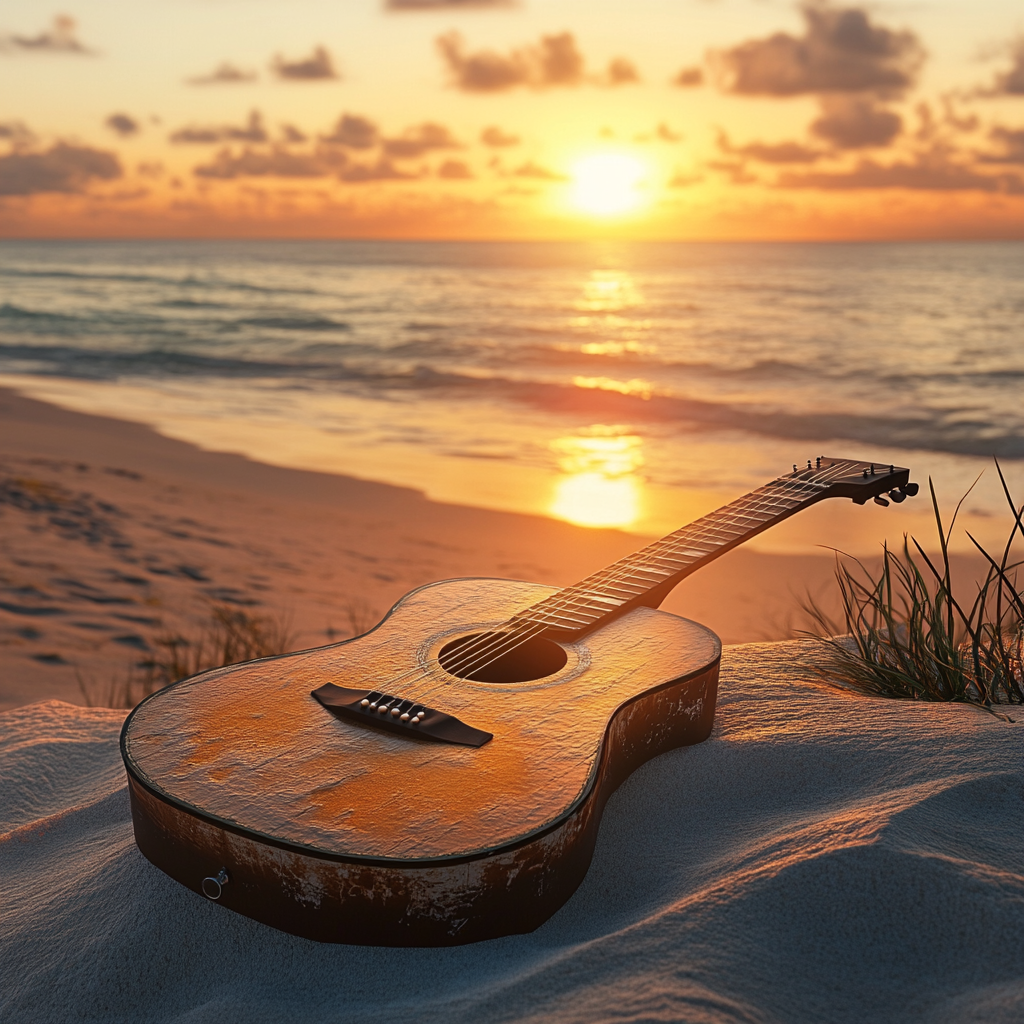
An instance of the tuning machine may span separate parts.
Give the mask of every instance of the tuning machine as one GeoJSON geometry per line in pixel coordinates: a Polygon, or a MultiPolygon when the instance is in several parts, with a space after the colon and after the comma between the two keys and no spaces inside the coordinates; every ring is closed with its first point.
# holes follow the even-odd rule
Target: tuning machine
{"type": "MultiPolygon", "coordinates": [[[[899,487],[891,489],[888,493],[888,498],[898,504],[906,500],[906,498],[916,496],[919,492],[919,484],[909,482],[899,487]]],[[[884,507],[888,506],[889,502],[885,497],[877,496],[873,499],[876,503],[884,507]]]]}
{"type": "Polygon", "coordinates": [[[876,495],[873,500],[877,504],[883,507],[888,507],[890,503],[886,498],[880,495],[876,495]]]}

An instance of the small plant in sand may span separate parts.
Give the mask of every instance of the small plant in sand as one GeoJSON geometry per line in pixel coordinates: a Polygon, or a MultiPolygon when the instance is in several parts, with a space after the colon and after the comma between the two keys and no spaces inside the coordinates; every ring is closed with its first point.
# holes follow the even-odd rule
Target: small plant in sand
{"type": "Polygon", "coordinates": [[[865,693],[901,699],[962,702],[991,709],[993,704],[1024,704],[1024,596],[1016,583],[1019,563],[1010,560],[1017,534],[1024,541],[1023,509],[1015,505],[997,461],[996,467],[1014,521],[1000,556],[994,557],[970,533],[966,534],[987,562],[987,571],[969,602],[956,599],[947,545],[965,497],[958,503],[948,529],[944,527],[933,485],[929,482],[941,557],[933,561],[915,538],[905,539],[900,555],[884,547],[880,573],[876,576],[855,559],[852,566],[837,560],[836,578],[841,592],[843,622],[837,625],[811,601],[807,609],[825,636],[807,634],[829,648],[834,658],[827,677],[865,693]]]}
{"type": "Polygon", "coordinates": [[[211,604],[208,619],[196,633],[190,636],[165,632],[155,639],[156,653],[131,668],[123,679],[114,678],[104,688],[78,674],[79,685],[88,706],[131,707],[150,694],[176,681],[210,669],[287,652],[293,647],[293,637],[287,621],[284,617],[259,616],[222,604],[211,604]]]}

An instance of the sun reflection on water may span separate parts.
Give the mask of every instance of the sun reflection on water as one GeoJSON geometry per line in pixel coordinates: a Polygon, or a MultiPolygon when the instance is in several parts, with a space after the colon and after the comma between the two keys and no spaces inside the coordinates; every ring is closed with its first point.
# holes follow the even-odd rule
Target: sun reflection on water
{"type": "Polygon", "coordinates": [[[631,275],[623,270],[593,270],[583,288],[583,295],[576,303],[576,309],[582,312],[592,312],[611,313],[636,307],[642,301],[631,275]]]}
{"type": "Polygon", "coordinates": [[[636,522],[641,516],[641,482],[636,473],[643,463],[641,438],[621,432],[621,428],[598,425],[574,435],[559,438],[550,445],[558,455],[560,468],[565,475],[557,482],[550,510],[551,514],[578,525],[593,527],[627,527],[636,522]]]}

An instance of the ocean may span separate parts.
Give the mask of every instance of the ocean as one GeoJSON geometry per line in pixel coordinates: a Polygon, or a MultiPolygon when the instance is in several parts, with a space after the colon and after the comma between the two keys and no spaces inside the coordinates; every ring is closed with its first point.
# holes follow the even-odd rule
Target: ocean
{"type": "MultiPolygon", "coordinates": [[[[947,508],[985,471],[966,507],[967,521],[983,532],[1006,511],[991,460],[996,455],[1024,501],[1024,243],[849,244],[9,241],[0,243],[0,383],[68,407],[148,423],[170,436],[266,461],[412,486],[438,500],[560,517],[574,522],[657,535],[819,453],[909,465],[923,484],[931,474],[947,508]]],[[[928,531],[926,498],[880,528],[880,509],[864,513],[854,546],[909,528],[928,531]]],[[[794,550],[842,539],[812,525],[767,533],[764,543],[794,550]]]]}

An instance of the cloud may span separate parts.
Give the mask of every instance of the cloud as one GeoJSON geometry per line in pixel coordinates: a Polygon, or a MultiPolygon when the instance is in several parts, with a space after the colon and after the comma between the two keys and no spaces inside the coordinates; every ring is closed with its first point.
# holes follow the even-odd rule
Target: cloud
{"type": "Polygon", "coordinates": [[[990,130],[990,138],[998,144],[1002,150],[998,153],[991,153],[979,155],[979,160],[984,163],[995,164],[1015,164],[1024,165],[1024,128],[1012,129],[1000,126],[996,126],[990,130]]]}
{"type": "Polygon", "coordinates": [[[269,137],[263,125],[260,111],[252,110],[246,125],[239,127],[226,125],[216,126],[188,126],[173,132],[169,138],[170,142],[177,144],[206,144],[229,141],[238,141],[254,143],[265,143],[269,137]]]}
{"type": "Polygon", "coordinates": [[[988,88],[978,91],[981,96],[1024,96],[1024,36],[1020,36],[1010,44],[1009,49],[1012,62],[1010,69],[997,75],[994,84],[988,88]]]}
{"type": "Polygon", "coordinates": [[[841,149],[852,149],[888,145],[902,130],[902,120],[898,114],[878,106],[871,97],[840,96],[822,96],[822,116],[812,123],[810,131],[841,149]]]}
{"type": "MultiPolygon", "coordinates": [[[[754,142],[738,146],[732,144],[725,132],[719,132],[717,143],[720,150],[726,154],[748,158],[759,162],[773,164],[801,164],[814,163],[826,154],[794,141],[775,143],[754,142]]],[[[732,163],[728,169],[732,171],[732,163]]]]}
{"type": "Polygon", "coordinates": [[[569,179],[566,176],[550,170],[529,160],[511,173],[516,177],[549,181],[565,181],[569,179]]]}
{"type": "Polygon", "coordinates": [[[503,148],[515,146],[521,142],[520,137],[503,131],[502,129],[496,126],[489,126],[483,130],[480,137],[480,141],[485,145],[494,148],[503,148]]]}
{"type": "Polygon", "coordinates": [[[267,152],[257,151],[247,147],[237,155],[226,149],[222,150],[209,163],[193,167],[193,174],[202,178],[228,180],[244,177],[259,177],[263,176],[297,178],[321,177],[329,173],[331,168],[320,153],[296,153],[277,147],[267,152]]]}
{"type": "MultiPolygon", "coordinates": [[[[677,143],[683,141],[684,137],[682,134],[674,131],[664,122],[660,122],[656,127],[652,133],[641,133],[634,136],[634,141],[641,143],[649,143],[653,141],[658,141],[670,143],[677,143]]],[[[609,137],[614,137],[609,128],[609,137]]]]}
{"type": "Polygon", "coordinates": [[[17,50],[31,52],[65,53],[85,55],[90,55],[95,52],[82,44],[76,36],[77,22],[68,15],[59,15],[53,18],[51,29],[42,31],[38,36],[7,35],[0,38],[0,50],[17,50]]]}
{"type": "Polygon", "coordinates": [[[461,145],[444,126],[428,122],[407,129],[401,137],[383,140],[383,150],[388,157],[399,159],[411,159],[419,157],[431,151],[442,150],[461,149],[461,145]]]}
{"type": "Polygon", "coordinates": [[[346,113],[339,118],[331,134],[321,137],[321,141],[354,149],[369,149],[375,147],[379,140],[379,132],[376,124],[366,118],[356,115],[351,115],[346,113]]]}
{"type": "Polygon", "coordinates": [[[16,147],[21,147],[29,145],[35,141],[35,134],[22,122],[16,121],[0,122],[0,139],[7,139],[16,147]]]}
{"type": "Polygon", "coordinates": [[[248,71],[240,69],[229,62],[225,61],[207,75],[194,76],[186,79],[187,84],[196,85],[234,84],[250,82],[257,80],[258,76],[255,71],[248,71]]]}
{"type": "Polygon", "coordinates": [[[682,69],[672,78],[671,83],[679,87],[687,88],[700,87],[704,82],[704,73],[700,67],[687,67],[682,69]]]}
{"type": "Polygon", "coordinates": [[[742,185],[755,183],[760,180],[757,176],[746,170],[745,163],[741,160],[713,160],[706,163],[707,168],[718,171],[727,175],[732,184],[742,185]]]}
{"type": "Polygon", "coordinates": [[[781,32],[763,39],[753,40],[711,55],[723,88],[736,94],[784,97],[805,94],[870,92],[892,96],[899,95],[913,85],[924,58],[924,51],[915,34],[909,30],[896,31],[872,23],[866,11],[858,7],[836,8],[825,2],[808,2],[801,8],[806,24],[804,36],[797,37],[781,32]]]}
{"type": "Polygon", "coordinates": [[[138,122],[128,115],[123,113],[114,113],[107,117],[104,123],[110,129],[120,136],[126,138],[136,134],[140,129],[138,122]]]}
{"type": "MultiPolygon", "coordinates": [[[[542,36],[539,43],[514,50],[506,55],[486,50],[471,54],[466,53],[461,35],[455,31],[437,38],[436,45],[447,66],[453,86],[467,92],[496,92],[524,86],[540,89],[562,86],[576,86],[585,83],[584,59],[578,50],[574,36],[569,32],[542,36]]],[[[620,58],[609,67],[619,64],[619,73],[626,73],[627,60],[620,58]]]]}
{"type": "Polygon", "coordinates": [[[334,67],[332,56],[324,46],[317,46],[309,57],[293,61],[286,60],[278,53],[272,62],[271,68],[278,77],[285,80],[300,81],[334,80],[340,78],[334,67]]]}
{"type": "Polygon", "coordinates": [[[0,196],[30,195],[40,193],[81,193],[92,181],[107,181],[121,178],[123,170],[115,153],[59,142],[42,153],[12,152],[0,158],[0,196]]]}
{"type": "Polygon", "coordinates": [[[300,144],[306,142],[309,137],[297,127],[289,123],[281,123],[280,128],[282,141],[286,144],[300,144]]]}
{"type": "Polygon", "coordinates": [[[470,168],[465,162],[457,160],[445,160],[438,169],[437,174],[439,178],[450,180],[469,180],[474,178],[475,176],[470,168]]]}
{"type": "Polygon", "coordinates": [[[894,189],[936,191],[976,191],[1017,195],[1024,194],[1024,180],[1017,174],[983,175],[962,164],[951,161],[943,153],[919,155],[912,159],[885,165],[867,159],[863,160],[851,171],[829,172],[784,173],[776,183],[783,188],[798,189],[844,190],[865,189],[894,189]]]}
{"type": "Polygon", "coordinates": [[[616,86],[638,83],[641,79],[634,64],[625,58],[614,58],[609,63],[605,77],[605,85],[616,86]]]}
{"type": "Polygon", "coordinates": [[[420,176],[417,174],[405,172],[395,167],[389,160],[381,159],[376,164],[370,165],[351,164],[343,168],[338,175],[339,180],[351,183],[365,183],[379,181],[402,180],[414,180],[420,176]]]}
{"type": "Polygon", "coordinates": [[[1013,56],[1015,60],[1010,70],[998,76],[997,85],[1001,92],[1007,95],[1024,95],[1024,40],[1017,40],[1013,56]]]}
{"type": "Polygon", "coordinates": [[[685,188],[699,183],[703,181],[703,176],[696,174],[685,174],[681,172],[675,175],[668,183],[668,188],[685,188]]]}
{"type": "Polygon", "coordinates": [[[516,0],[385,0],[385,6],[387,10],[403,12],[430,11],[475,8],[504,8],[517,6],[516,0]]]}

